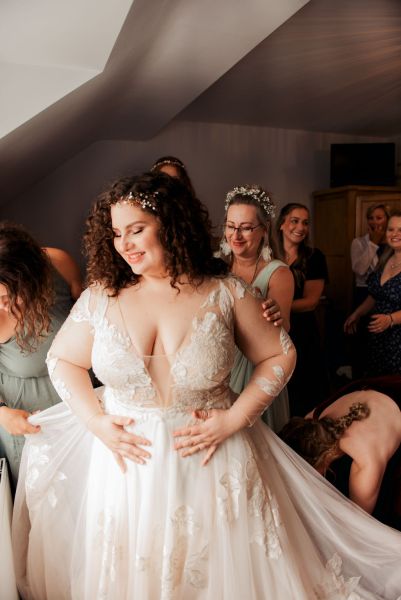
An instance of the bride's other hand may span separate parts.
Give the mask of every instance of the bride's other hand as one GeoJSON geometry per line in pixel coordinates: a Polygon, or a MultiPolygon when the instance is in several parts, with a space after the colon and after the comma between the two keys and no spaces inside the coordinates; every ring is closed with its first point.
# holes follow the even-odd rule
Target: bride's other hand
{"type": "Polygon", "coordinates": [[[150,446],[151,442],[145,438],[128,432],[124,428],[133,424],[134,420],[129,417],[110,415],[99,413],[90,418],[87,424],[87,428],[107,446],[112,452],[122,472],[126,472],[126,465],[124,459],[126,458],[140,464],[145,464],[146,460],[152,455],[140,446],[150,446]]]}
{"type": "Polygon", "coordinates": [[[231,415],[228,410],[216,409],[209,410],[196,410],[191,415],[200,421],[200,422],[176,431],[172,434],[176,438],[183,438],[175,441],[174,448],[181,451],[180,453],[182,457],[190,456],[204,450],[208,451],[207,452],[202,462],[202,466],[208,463],[220,444],[234,433],[238,429],[234,425],[231,415]]]}

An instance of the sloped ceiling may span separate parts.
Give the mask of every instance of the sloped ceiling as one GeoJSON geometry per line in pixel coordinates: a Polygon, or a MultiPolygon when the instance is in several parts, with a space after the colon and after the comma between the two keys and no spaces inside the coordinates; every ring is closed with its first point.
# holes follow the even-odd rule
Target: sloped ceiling
{"type": "MultiPolygon", "coordinates": [[[[4,200],[21,193],[23,189],[46,174],[68,158],[95,141],[114,138],[139,139],[150,138],[267,36],[309,1],[304,0],[202,0],[135,0],[103,72],[75,90],[2,139],[0,145],[1,172],[0,177],[0,197],[4,200]]],[[[92,4],[96,0],[84,0],[92,4]]]]}
{"type": "Polygon", "coordinates": [[[376,136],[393,136],[401,133],[401,0],[313,0],[267,38],[182,112],[179,118],[185,120],[222,122],[376,136]]]}
{"type": "Polygon", "coordinates": [[[0,138],[9,133],[64,96],[95,76],[102,72],[132,3],[132,0],[70,0],[66,2],[56,2],[52,0],[3,0],[0,4],[0,78],[2,90],[0,96],[0,138]]]}
{"type": "MultiPolygon", "coordinates": [[[[175,118],[203,122],[212,121],[366,135],[389,136],[401,134],[401,0],[226,0],[135,0],[103,71],[0,140],[0,202],[9,200],[90,144],[103,139],[149,139],[175,118]]],[[[89,71],[100,67],[90,56],[85,64],[89,71]]],[[[80,0],[91,6],[94,15],[97,9],[97,0],[80,0]]],[[[17,0],[26,5],[33,4],[30,0],[17,0]]],[[[112,6],[123,0],[106,1],[112,6]]],[[[2,0],[11,6],[16,0],[2,0]]]]}

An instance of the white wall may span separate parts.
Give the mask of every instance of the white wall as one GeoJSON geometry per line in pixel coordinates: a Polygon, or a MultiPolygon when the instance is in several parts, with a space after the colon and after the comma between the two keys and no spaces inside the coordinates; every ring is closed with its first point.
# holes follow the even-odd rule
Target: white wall
{"type": "Polygon", "coordinates": [[[174,154],[184,161],[199,196],[208,207],[215,225],[222,222],[225,193],[232,187],[246,183],[259,183],[271,191],[278,207],[290,201],[298,201],[311,205],[311,191],[329,187],[329,161],[330,143],[361,141],[388,141],[383,138],[365,138],[333,134],[222,124],[175,122],[149,141],[106,140],[92,145],[66,162],[23,194],[2,208],[1,216],[24,224],[42,244],[58,246],[69,251],[80,261],[80,241],[88,208],[95,197],[109,181],[119,176],[146,170],[161,155],[174,154]]]}

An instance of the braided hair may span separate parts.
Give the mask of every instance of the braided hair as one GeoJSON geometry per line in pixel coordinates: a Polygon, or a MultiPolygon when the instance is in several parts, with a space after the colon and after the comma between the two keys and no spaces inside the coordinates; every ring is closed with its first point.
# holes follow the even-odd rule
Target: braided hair
{"type": "Polygon", "coordinates": [[[301,456],[321,473],[325,474],[331,462],[340,456],[339,441],[346,431],[354,421],[359,421],[368,417],[370,413],[370,409],[366,403],[357,402],[351,405],[347,413],[339,418],[323,417],[319,419],[308,419],[301,417],[293,417],[284,427],[279,434],[282,439],[301,456]]]}

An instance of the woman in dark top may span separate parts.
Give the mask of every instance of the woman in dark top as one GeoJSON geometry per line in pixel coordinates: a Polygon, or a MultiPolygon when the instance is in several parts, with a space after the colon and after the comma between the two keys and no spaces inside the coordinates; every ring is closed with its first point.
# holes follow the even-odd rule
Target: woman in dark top
{"type": "Polygon", "coordinates": [[[327,372],[322,353],[320,336],[315,311],[321,297],[328,274],[325,256],[319,249],[308,246],[309,224],[309,212],[306,206],[298,203],[291,203],[283,206],[277,221],[277,231],[282,253],[293,274],[295,282],[295,293],[291,308],[290,327],[290,334],[297,350],[297,364],[293,375],[288,385],[291,415],[302,415],[311,409],[317,398],[320,402],[326,397],[329,388],[327,372]],[[311,406],[310,391],[312,385],[314,390],[314,398],[311,406]]]}
{"type": "Polygon", "coordinates": [[[344,327],[346,333],[355,333],[359,319],[369,313],[373,313],[368,324],[368,349],[367,372],[371,375],[401,374],[401,211],[394,211],[389,219],[386,232],[386,237],[388,248],[382,253],[375,271],[368,277],[368,296],[346,320],[344,327]]]}

